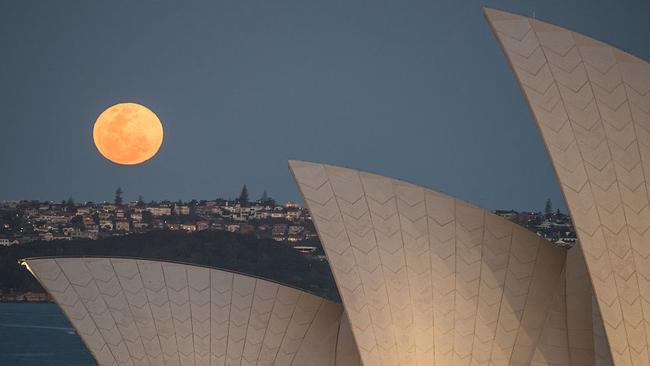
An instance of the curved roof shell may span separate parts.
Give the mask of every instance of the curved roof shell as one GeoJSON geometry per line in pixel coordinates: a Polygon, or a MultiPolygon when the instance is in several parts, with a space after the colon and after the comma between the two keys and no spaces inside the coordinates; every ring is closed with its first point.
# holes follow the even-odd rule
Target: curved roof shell
{"type": "Polygon", "coordinates": [[[178,263],[124,258],[34,258],[23,261],[62,309],[96,360],[101,365],[317,365],[358,366],[360,361],[350,330],[341,305],[293,288],[258,278],[210,268],[178,263]]]}
{"type": "Polygon", "coordinates": [[[485,14],[511,65],[537,123],[570,210],[585,256],[586,263],[603,321],[612,358],[616,365],[650,365],[650,218],[648,179],[650,172],[650,64],[636,57],[594,39],[545,22],[487,8],[485,14]]]}
{"type": "MultiPolygon", "coordinates": [[[[300,161],[290,161],[289,166],[310,210],[338,286],[364,365],[531,365],[535,359],[538,365],[550,364],[552,348],[538,348],[548,322],[554,301],[560,290],[566,252],[526,229],[490,212],[444,194],[402,181],[347,168],[300,161]]],[[[560,332],[566,349],[566,326],[560,332]]]]}

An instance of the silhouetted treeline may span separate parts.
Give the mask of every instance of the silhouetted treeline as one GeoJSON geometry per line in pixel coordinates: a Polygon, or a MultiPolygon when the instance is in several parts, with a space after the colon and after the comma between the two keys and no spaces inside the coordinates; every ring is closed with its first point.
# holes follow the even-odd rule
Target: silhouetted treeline
{"type": "Polygon", "coordinates": [[[49,256],[116,256],[175,261],[208,266],[254,275],[299,288],[339,302],[339,296],[328,264],[315,257],[299,253],[289,245],[268,239],[259,239],[251,235],[236,234],[222,231],[203,231],[189,234],[175,231],[153,231],[148,233],[108,238],[94,241],[88,240],[37,242],[0,248],[0,289],[6,292],[42,292],[42,288],[29,272],[17,262],[23,258],[49,256]]]}

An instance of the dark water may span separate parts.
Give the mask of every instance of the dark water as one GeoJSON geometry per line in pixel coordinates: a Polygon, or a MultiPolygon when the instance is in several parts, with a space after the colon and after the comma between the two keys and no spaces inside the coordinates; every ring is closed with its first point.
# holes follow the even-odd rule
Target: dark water
{"type": "Polygon", "coordinates": [[[0,303],[0,366],[35,366],[39,365],[62,366],[96,366],[96,363],[83,344],[81,340],[74,332],[71,325],[56,304],[12,304],[0,303]]]}

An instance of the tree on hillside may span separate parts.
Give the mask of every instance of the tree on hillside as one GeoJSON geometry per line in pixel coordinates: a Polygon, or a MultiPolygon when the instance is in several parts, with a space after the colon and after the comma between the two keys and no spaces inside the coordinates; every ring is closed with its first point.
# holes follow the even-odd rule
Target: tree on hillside
{"type": "Polygon", "coordinates": [[[237,200],[240,205],[244,206],[248,205],[249,201],[249,195],[248,190],[246,184],[243,185],[243,186],[240,194],[238,200],[237,200]]]}
{"type": "Polygon", "coordinates": [[[274,207],[275,205],[275,201],[273,198],[269,197],[266,190],[264,190],[264,191],[261,198],[260,199],[260,204],[264,206],[269,206],[274,207]]]}
{"type": "Polygon", "coordinates": [[[546,217],[549,218],[553,213],[552,204],[550,199],[547,199],[545,206],[544,212],[546,217]]]}
{"type": "Polygon", "coordinates": [[[115,196],[114,201],[115,205],[121,205],[123,204],[123,200],[122,196],[123,192],[121,188],[119,186],[115,192],[115,196]]]}
{"type": "Polygon", "coordinates": [[[197,209],[198,201],[194,199],[192,199],[189,203],[189,213],[191,217],[195,217],[197,213],[197,209]]]}

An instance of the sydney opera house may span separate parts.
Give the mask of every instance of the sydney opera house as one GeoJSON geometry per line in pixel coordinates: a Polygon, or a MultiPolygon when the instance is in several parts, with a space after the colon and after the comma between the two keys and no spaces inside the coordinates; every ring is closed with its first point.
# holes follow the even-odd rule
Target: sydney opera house
{"type": "Polygon", "coordinates": [[[456,198],[400,180],[343,167],[292,160],[288,165],[311,213],[340,294],[341,304],[265,279],[196,265],[128,258],[31,258],[23,262],[54,298],[100,365],[326,365],[330,366],[419,365],[506,365],[529,366],[650,365],[650,196],[646,169],[650,173],[650,64],[596,40],[541,21],[486,8],[485,15],[514,72],[538,126],[578,232],[580,244],[568,251],[497,215],[456,198]]]}

